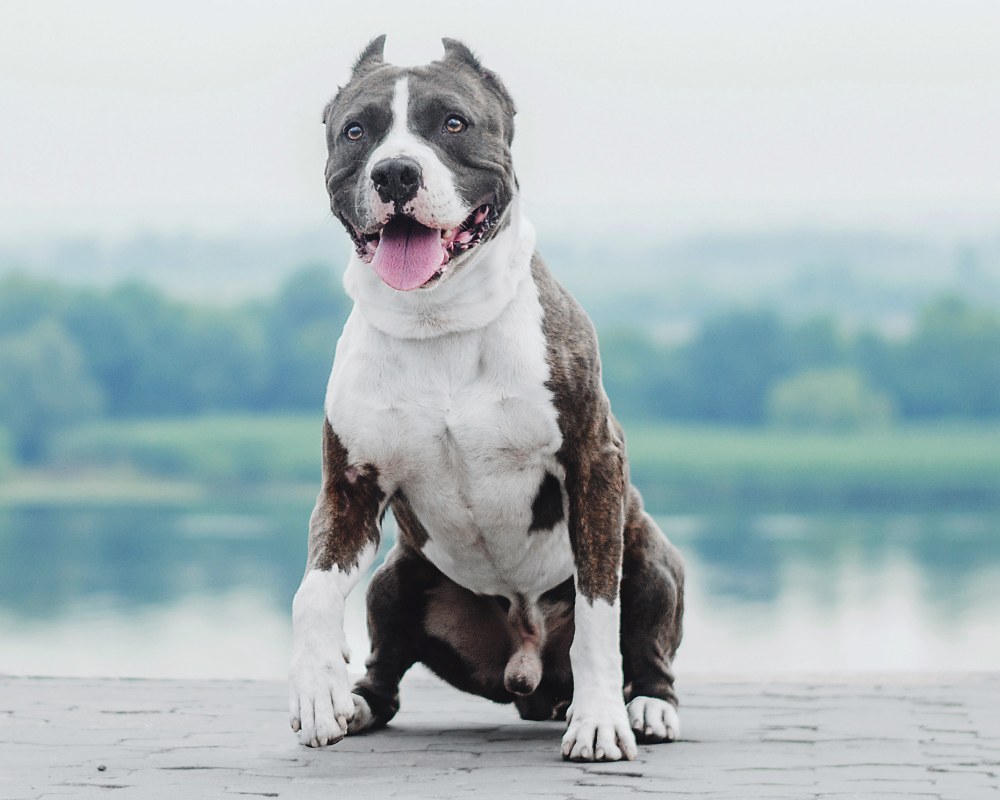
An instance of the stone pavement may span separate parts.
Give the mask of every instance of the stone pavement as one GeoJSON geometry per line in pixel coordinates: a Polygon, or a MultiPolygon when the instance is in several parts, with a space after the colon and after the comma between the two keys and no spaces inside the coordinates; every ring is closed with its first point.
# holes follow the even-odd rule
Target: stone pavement
{"type": "Polygon", "coordinates": [[[461,694],[425,674],[406,678],[402,710],[391,728],[316,752],[297,745],[287,723],[282,683],[0,678],[0,799],[13,800],[48,797],[177,799],[229,797],[325,798],[457,798],[538,800],[640,797],[717,798],[937,798],[944,800],[998,800],[1000,790],[1000,674],[863,676],[753,682],[719,679],[682,680],[682,740],[671,745],[643,746],[636,762],[586,765],[563,762],[558,755],[562,724],[521,722],[513,709],[461,694]]]}

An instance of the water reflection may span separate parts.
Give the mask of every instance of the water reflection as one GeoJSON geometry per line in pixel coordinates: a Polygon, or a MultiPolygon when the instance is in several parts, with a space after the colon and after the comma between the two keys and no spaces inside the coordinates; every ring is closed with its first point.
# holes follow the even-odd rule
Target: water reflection
{"type": "Polygon", "coordinates": [[[303,572],[305,557],[304,520],[308,519],[308,509],[289,507],[237,513],[225,509],[81,508],[46,507],[4,511],[0,516],[0,608],[24,617],[53,618],[96,600],[128,614],[166,605],[197,592],[222,593],[247,588],[266,597],[275,606],[287,607],[303,572]]]}
{"type": "Polygon", "coordinates": [[[919,572],[930,611],[952,619],[977,602],[970,594],[976,584],[976,576],[1000,565],[1000,515],[984,513],[946,514],[915,514],[720,515],[660,519],[664,529],[704,566],[707,593],[748,603],[774,603],[787,588],[788,580],[805,578],[823,604],[833,604],[835,585],[829,577],[841,567],[852,563],[860,573],[883,574],[896,561],[912,562],[919,572]]]}
{"type": "Polygon", "coordinates": [[[710,670],[734,657],[759,670],[913,669],[918,670],[995,669],[1000,662],[1000,637],[996,636],[996,617],[1000,607],[1000,541],[997,514],[733,515],[660,519],[664,527],[679,541],[691,561],[694,589],[692,622],[680,665],[710,670]]]}
{"type": "MultiPolygon", "coordinates": [[[[225,508],[87,508],[45,507],[0,511],[0,672],[196,677],[283,677],[289,648],[289,607],[304,565],[306,506],[294,505],[237,511],[225,508]]],[[[660,524],[683,549],[689,565],[686,635],[678,665],[681,672],[874,669],[996,669],[1000,664],[1000,644],[995,622],[1000,606],[1000,512],[953,514],[722,514],[660,517],[660,524]]],[[[348,603],[348,639],[358,656],[366,649],[362,592],[357,590],[348,603]]]]}

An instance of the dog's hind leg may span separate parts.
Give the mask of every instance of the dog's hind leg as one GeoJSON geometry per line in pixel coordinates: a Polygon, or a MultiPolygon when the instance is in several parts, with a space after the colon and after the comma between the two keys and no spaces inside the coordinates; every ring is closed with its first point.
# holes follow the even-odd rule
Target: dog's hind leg
{"type": "Polygon", "coordinates": [[[643,508],[637,491],[631,487],[627,497],[621,589],[621,640],[625,688],[629,721],[638,741],[647,743],[671,741],[679,737],[679,722],[673,672],[671,665],[682,636],[683,590],[683,564],[679,552],[666,538],[643,508]]]}
{"type": "Polygon", "coordinates": [[[381,728],[393,718],[399,709],[399,683],[407,670],[418,660],[456,688],[499,702],[509,702],[514,699],[504,686],[504,670],[516,649],[515,636],[503,604],[498,598],[477,595],[450,580],[408,543],[400,540],[393,548],[372,579],[367,592],[368,627],[372,650],[366,664],[366,675],[354,686],[355,714],[348,732],[354,733],[381,728]]]}
{"type": "Polygon", "coordinates": [[[366,675],[353,687],[355,714],[348,730],[352,734],[384,727],[399,711],[399,684],[404,674],[417,660],[419,633],[423,625],[428,592],[444,578],[436,568],[406,544],[396,543],[372,578],[366,593],[368,631],[371,644],[371,653],[366,662],[366,675]]]}

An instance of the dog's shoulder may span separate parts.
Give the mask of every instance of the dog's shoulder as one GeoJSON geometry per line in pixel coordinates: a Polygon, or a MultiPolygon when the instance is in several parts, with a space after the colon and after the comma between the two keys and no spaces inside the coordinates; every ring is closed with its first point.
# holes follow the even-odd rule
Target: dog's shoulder
{"type": "Polygon", "coordinates": [[[542,332],[544,336],[549,373],[547,384],[552,394],[564,435],[567,429],[582,422],[607,416],[610,410],[601,380],[601,366],[597,335],[592,321],[570,292],[558,282],[537,252],[532,259],[531,272],[542,311],[542,332]]]}

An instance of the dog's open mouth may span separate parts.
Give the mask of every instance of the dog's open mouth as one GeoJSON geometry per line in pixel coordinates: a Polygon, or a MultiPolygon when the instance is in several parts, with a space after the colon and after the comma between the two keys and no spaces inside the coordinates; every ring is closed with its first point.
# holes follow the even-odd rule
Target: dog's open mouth
{"type": "Polygon", "coordinates": [[[459,226],[445,230],[424,226],[411,217],[400,215],[393,216],[376,233],[364,234],[350,226],[356,250],[363,261],[371,263],[374,270],[387,285],[402,292],[429,286],[441,278],[453,258],[479,244],[497,221],[497,213],[489,203],[476,208],[459,226]]]}

